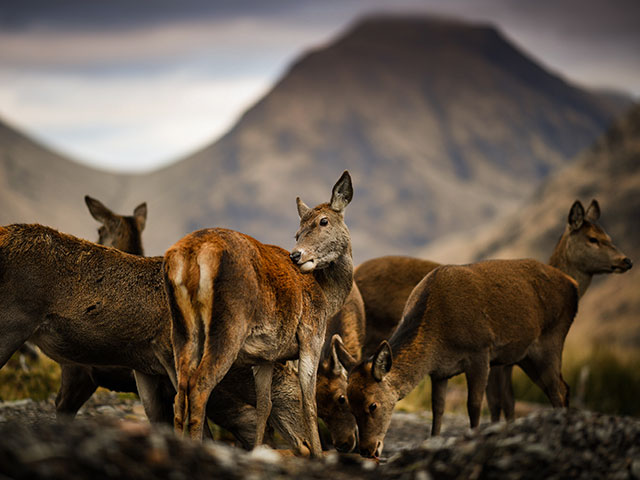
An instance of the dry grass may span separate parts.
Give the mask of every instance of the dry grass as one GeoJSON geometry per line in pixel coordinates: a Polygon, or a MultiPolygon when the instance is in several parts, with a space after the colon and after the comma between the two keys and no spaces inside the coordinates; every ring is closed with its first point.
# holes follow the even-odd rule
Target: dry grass
{"type": "Polygon", "coordinates": [[[35,360],[24,358],[21,362],[21,354],[17,351],[0,371],[0,400],[7,401],[29,398],[36,400],[45,400],[53,393],[57,392],[60,384],[60,368],[57,363],[43,355],[35,360]]]}
{"type": "MultiPolygon", "coordinates": [[[[615,349],[611,347],[595,347],[588,350],[573,348],[564,352],[563,376],[570,386],[572,406],[610,414],[640,416],[640,351],[615,349]]],[[[518,407],[524,403],[537,403],[548,405],[548,400],[542,391],[518,368],[514,368],[514,372],[512,381],[517,402],[516,411],[529,411],[518,407]]],[[[396,405],[396,409],[411,412],[431,409],[431,386],[428,376],[408,395],[396,405]]],[[[458,375],[450,380],[447,395],[446,412],[466,413],[466,383],[463,375],[458,375]]],[[[486,400],[482,405],[486,414],[486,400]]]]}

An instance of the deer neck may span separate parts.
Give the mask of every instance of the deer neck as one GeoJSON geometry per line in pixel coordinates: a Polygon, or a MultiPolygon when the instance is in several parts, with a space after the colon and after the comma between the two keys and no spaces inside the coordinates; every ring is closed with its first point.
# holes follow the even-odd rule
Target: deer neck
{"type": "Polygon", "coordinates": [[[334,315],[342,306],[352,287],[353,281],[353,264],[350,246],[345,253],[327,267],[313,272],[314,277],[324,294],[329,306],[330,311],[328,312],[327,319],[334,315]]]}
{"type": "Polygon", "coordinates": [[[386,379],[396,392],[397,400],[404,398],[410,392],[415,388],[426,375],[431,373],[432,368],[431,355],[433,348],[423,342],[419,342],[417,337],[411,342],[404,342],[402,338],[394,338],[395,334],[389,341],[392,351],[393,364],[391,369],[388,374],[386,379]]]}
{"type": "Polygon", "coordinates": [[[583,296],[590,284],[592,279],[592,274],[582,271],[573,263],[567,258],[567,232],[559,240],[549,261],[550,265],[560,270],[574,279],[578,284],[579,298],[583,296]]]}

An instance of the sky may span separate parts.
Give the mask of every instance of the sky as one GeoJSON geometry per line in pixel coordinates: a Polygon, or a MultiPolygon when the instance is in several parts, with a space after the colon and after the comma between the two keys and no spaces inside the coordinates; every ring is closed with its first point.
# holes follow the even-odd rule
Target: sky
{"type": "Polygon", "coordinates": [[[133,2],[129,0],[0,0],[0,118],[75,160],[102,169],[124,172],[145,172],[169,164],[216,140],[234,125],[243,112],[265,94],[294,60],[310,49],[324,46],[363,15],[382,12],[421,15],[432,14],[456,17],[475,22],[490,22],[502,30],[506,36],[552,71],[584,87],[621,90],[640,99],[640,1],[634,0],[322,0],[181,0],[152,0],[133,2]]]}

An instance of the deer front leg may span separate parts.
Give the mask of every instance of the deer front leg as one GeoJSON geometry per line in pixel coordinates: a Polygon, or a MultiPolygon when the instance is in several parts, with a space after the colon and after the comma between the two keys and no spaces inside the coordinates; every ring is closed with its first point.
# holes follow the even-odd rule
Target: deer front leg
{"type": "Polygon", "coordinates": [[[270,414],[272,406],[271,395],[273,373],[274,365],[272,364],[253,366],[256,394],[256,434],[254,448],[263,443],[267,420],[270,414]]]}
{"type": "Polygon", "coordinates": [[[432,395],[432,427],[431,434],[432,436],[439,435],[441,430],[442,420],[445,406],[445,402],[448,379],[446,378],[436,378],[431,375],[432,395]]]}
{"type": "Polygon", "coordinates": [[[76,365],[61,365],[61,385],[55,400],[56,410],[56,417],[66,415],[74,418],[78,411],[97,389],[97,385],[92,379],[87,367],[76,365]]]}
{"type": "Polygon", "coordinates": [[[488,380],[489,372],[489,354],[471,359],[470,364],[465,371],[465,375],[467,380],[468,393],[467,406],[471,429],[477,427],[479,423],[482,401],[488,380]]]}
{"type": "Polygon", "coordinates": [[[312,457],[318,457],[322,455],[322,448],[318,432],[316,400],[316,387],[317,371],[322,340],[313,339],[315,341],[307,343],[300,341],[299,360],[299,379],[302,396],[302,405],[305,424],[306,436],[310,444],[310,452],[312,457]]]}

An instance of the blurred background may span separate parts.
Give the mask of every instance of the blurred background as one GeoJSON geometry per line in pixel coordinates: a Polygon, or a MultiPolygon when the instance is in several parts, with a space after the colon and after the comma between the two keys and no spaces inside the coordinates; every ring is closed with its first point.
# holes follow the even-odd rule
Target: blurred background
{"type": "MultiPolygon", "coordinates": [[[[355,196],[345,215],[352,234],[355,263],[386,254],[412,255],[453,264],[487,258],[533,257],[546,262],[562,232],[572,201],[598,199],[602,209],[601,222],[619,248],[636,262],[640,256],[640,64],[640,3],[632,0],[597,1],[431,0],[257,1],[204,1],[101,2],[28,0],[0,5],[0,224],[38,222],[95,241],[96,227],[83,202],[85,193],[99,199],[118,213],[129,214],[144,200],[150,208],[143,239],[147,254],[158,255],[188,232],[212,225],[242,230],[264,242],[291,248],[297,224],[295,196],[312,205],[329,199],[331,187],[345,168],[353,174],[355,196]]],[[[640,390],[640,275],[636,267],[626,274],[596,279],[581,302],[580,311],[568,338],[566,374],[575,387],[581,375],[607,399],[623,388],[640,390]]],[[[523,382],[518,394],[534,396],[523,382]]],[[[626,413],[630,407],[614,405],[608,409],[626,413]]]]}

